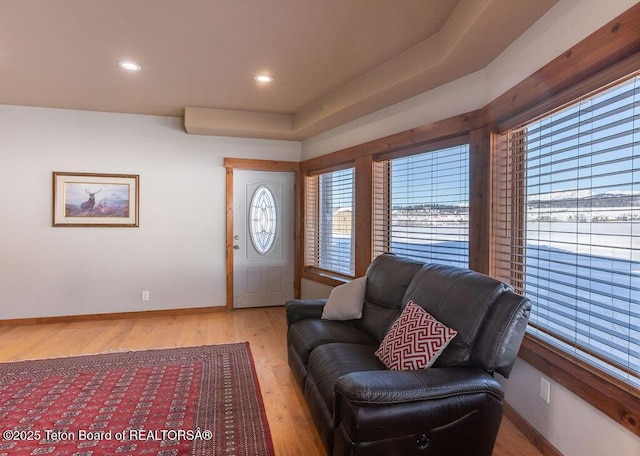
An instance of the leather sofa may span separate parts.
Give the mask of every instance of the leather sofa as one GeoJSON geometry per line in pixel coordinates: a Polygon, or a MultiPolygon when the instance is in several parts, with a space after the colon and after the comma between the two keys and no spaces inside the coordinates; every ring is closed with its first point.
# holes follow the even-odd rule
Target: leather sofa
{"type": "Polygon", "coordinates": [[[480,273],[451,266],[424,263],[390,254],[383,254],[373,261],[366,272],[366,290],[361,318],[343,321],[321,319],[326,300],[290,300],[286,302],[288,362],[305,399],[327,453],[335,455],[448,455],[491,455],[502,417],[504,392],[493,373],[508,377],[517,355],[529,317],[531,304],[528,299],[517,294],[507,285],[480,273]],[[410,299],[442,323],[456,330],[457,334],[430,368],[416,370],[390,370],[374,355],[387,331],[410,299]]]}

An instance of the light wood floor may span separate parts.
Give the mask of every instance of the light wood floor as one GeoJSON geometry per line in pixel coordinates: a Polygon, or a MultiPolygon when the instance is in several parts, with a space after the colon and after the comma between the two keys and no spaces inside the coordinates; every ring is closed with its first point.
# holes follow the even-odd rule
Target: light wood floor
{"type": "MultiPolygon", "coordinates": [[[[299,455],[312,456],[325,454],[308,412],[303,398],[287,365],[286,342],[286,325],[283,307],[269,308],[236,310],[232,312],[220,311],[202,314],[144,317],[17,326],[0,326],[0,362],[101,353],[112,351],[183,347],[248,341],[253,355],[277,456],[299,455]]],[[[508,420],[504,418],[493,456],[537,456],[541,454],[533,446],[508,420]]]]}

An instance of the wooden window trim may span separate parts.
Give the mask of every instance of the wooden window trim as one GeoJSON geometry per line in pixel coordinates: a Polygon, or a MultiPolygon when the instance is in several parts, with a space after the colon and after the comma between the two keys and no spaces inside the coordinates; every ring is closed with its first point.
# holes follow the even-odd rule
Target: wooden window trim
{"type": "Polygon", "coordinates": [[[350,281],[354,277],[349,277],[338,273],[311,266],[306,266],[302,274],[302,278],[303,278],[335,287],[350,281]]]}
{"type": "MultiPolygon", "coordinates": [[[[505,131],[595,89],[625,76],[640,67],[640,4],[637,4],[552,61],[480,110],[446,119],[305,161],[300,164],[303,173],[348,163],[354,165],[358,157],[392,154],[398,151],[478,130],[471,135],[470,143],[472,154],[476,151],[478,155],[472,169],[487,169],[487,155],[497,147],[497,133],[505,131]]],[[[520,357],[576,394],[584,400],[636,434],[640,436],[640,391],[553,347],[533,335],[527,334],[520,351],[520,357]]],[[[477,207],[477,222],[470,221],[470,225],[486,223],[492,210],[486,182],[477,181],[471,184],[470,206],[477,207]],[[476,206],[481,192],[480,205],[476,206]]],[[[490,248],[486,241],[487,231],[470,239],[470,256],[472,251],[477,255],[476,268],[493,270],[494,258],[489,254],[490,248]]],[[[332,285],[339,285],[339,280],[302,273],[304,277],[332,285]]],[[[356,199],[356,204],[371,204],[356,199]]],[[[494,229],[489,225],[489,233],[494,229]]]]}
{"type": "MultiPolygon", "coordinates": [[[[389,159],[415,154],[444,147],[470,143],[470,130],[482,128],[484,121],[482,110],[472,112],[449,118],[410,130],[375,140],[332,153],[301,162],[300,168],[303,178],[320,174],[353,167],[355,171],[356,186],[355,191],[355,277],[364,276],[373,256],[373,235],[371,228],[373,221],[375,206],[373,191],[373,177],[376,164],[389,159]]],[[[302,272],[303,278],[332,286],[336,286],[350,279],[330,272],[311,267],[305,266],[302,272]]],[[[305,186],[301,185],[301,213],[304,214],[305,186]]],[[[305,234],[304,215],[300,217],[300,232],[305,234]]],[[[476,246],[483,256],[488,255],[488,249],[476,246]]]]}
{"type": "Polygon", "coordinates": [[[355,162],[358,158],[371,155],[376,157],[394,153],[400,151],[402,156],[412,150],[423,149],[431,143],[439,143],[452,137],[458,138],[477,128],[481,128],[486,125],[485,114],[484,110],[478,110],[438,121],[426,125],[337,151],[301,162],[301,171],[306,175],[320,172],[341,166],[355,166],[355,162]]]}
{"type": "Polygon", "coordinates": [[[528,120],[625,76],[638,69],[640,58],[640,2],[608,23],[491,102],[481,110],[485,119],[497,125],[497,131],[502,132],[521,124],[528,120]]]}
{"type": "Polygon", "coordinates": [[[492,134],[490,126],[471,130],[468,140],[469,144],[469,259],[468,268],[488,275],[490,271],[490,261],[491,219],[492,215],[491,208],[492,197],[491,186],[491,166],[492,134]]]}
{"type": "MultiPolygon", "coordinates": [[[[640,67],[640,4],[637,4],[486,106],[483,111],[487,120],[494,123],[494,131],[503,132],[533,118],[567,103],[577,98],[626,76],[640,67]]],[[[518,356],[574,393],[591,405],[640,437],[640,390],[620,380],[531,334],[526,334],[518,356]]],[[[492,135],[494,139],[492,147],[497,147],[496,135],[492,135]]]]}
{"type": "Polygon", "coordinates": [[[355,168],[355,161],[346,162],[334,165],[330,167],[310,170],[306,170],[305,175],[308,176],[317,176],[322,174],[326,174],[351,168],[355,168]]]}
{"type": "MultiPolygon", "coordinates": [[[[316,231],[316,226],[311,227],[307,226],[307,222],[311,222],[307,216],[308,208],[307,202],[308,178],[319,178],[320,175],[347,169],[353,169],[354,175],[356,182],[353,190],[354,196],[355,211],[358,211],[356,196],[358,191],[357,186],[360,180],[357,176],[357,168],[355,163],[349,163],[345,162],[328,168],[315,170],[306,170],[302,173],[304,182],[301,186],[301,213],[304,215],[300,217],[300,232],[306,235],[300,238],[304,246],[301,245],[302,257],[301,277],[318,282],[333,286],[337,286],[358,276],[356,269],[353,276],[346,275],[337,271],[327,270],[317,266],[315,261],[313,265],[308,264],[308,252],[313,251],[317,253],[318,245],[309,246],[309,230],[316,231]]],[[[315,226],[320,219],[319,208],[319,199],[314,196],[315,206],[315,213],[312,218],[316,222],[312,222],[315,226]]],[[[354,251],[354,270],[357,266],[357,259],[354,251]]],[[[357,228],[354,232],[354,238],[356,235],[357,228]]]]}
{"type": "MultiPolygon", "coordinates": [[[[421,180],[428,181],[431,173],[439,167],[438,160],[432,158],[442,153],[467,157],[456,163],[464,168],[466,172],[457,175],[465,180],[464,186],[461,182],[449,182],[446,191],[448,197],[463,196],[468,202],[472,193],[471,182],[471,172],[474,161],[473,157],[477,150],[472,150],[469,133],[465,133],[457,136],[431,142],[418,146],[410,146],[393,152],[376,155],[374,163],[376,173],[370,177],[376,180],[371,187],[376,187],[373,193],[373,210],[371,224],[366,228],[372,233],[368,238],[372,244],[372,249],[368,258],[368,264],[376,256],[386,251],[390,251],[420,258],[422,254],[407,245],[396,250],[391,247],[391,226],[394,219],[394,210],[391,206],[393,187],[405,194],[413,194],[412,185],[421,185],[411,170],[400,164],[401,173],[412,177],[405,182],[400,179],[400,186],[397,188],[392,176],[395,165],[394,161],[418,157],[411,167],[416,167],[424,173],[421,180]]],[[[460,263],[461,248],[449,247],[448,259],[442,261],[449,264],[460,263]]],[[[472,216],[473,208],[469,208],[467,239],[471,237],[472,216]]],[[[465,253],[468,257],[463,266],[468,269],[473,254],[469,245],[465,253]]],[[[420,231],[406,228],[405,237],[418,236],[420,231]]],[[[434,254],[425,252],[423,257],[426,261],[434,254]]],[[[484,179],[488,182],[490,177],[486,173],[480,180],[484,179]]],[[[441,228],[437,225],[431,228],[437,233],[441,228]]],[[[429,195],[437,197],[438,191],[429,195]]],[[[416,199],[414,203],[418,204],[420,200],[416,199]]],[[[425,233],[426,237],[432,236],[425,233]]]]}
{"type": "Polygon", "coordinates": [[[373,201],[374,197],[372,184],[373,176],[373,157],[369,155],[356,158],[355,165],[356,183],[354,196],[355,200],[354,249],[354,271],[355,277],[360,277],[365,275],[372,258],[372,245],[373,201]]]}
{"type": "Polygon", "coordinates": [[[462,132],[461,134],[445,138],[438,139],[421,143],[417,145],[410,145],[388,152],[376,154],[374,159],[377,161],[389,161],[397,158],[401,158],[452,147],[468,144],[470,140],[470,135],[466,132],[462,132]]]}

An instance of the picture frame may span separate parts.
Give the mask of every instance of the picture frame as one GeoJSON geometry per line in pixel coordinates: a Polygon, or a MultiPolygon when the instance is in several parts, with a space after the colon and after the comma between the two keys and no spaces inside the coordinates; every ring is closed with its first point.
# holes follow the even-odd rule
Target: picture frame
{"type": "Polygon", "coordinates": [[[52,226],[57,227],[139,227],[139,175],[125,174],[87,173],[65,172],[53,172],[53,211],[52,226]]]}

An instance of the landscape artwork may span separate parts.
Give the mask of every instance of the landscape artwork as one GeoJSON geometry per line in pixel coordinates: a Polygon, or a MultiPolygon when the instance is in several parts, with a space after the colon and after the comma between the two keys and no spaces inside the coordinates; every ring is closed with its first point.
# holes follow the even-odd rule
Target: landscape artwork
{"type": "Polygon", "coordinates": [[[66,217],[129,217],[129,212],[130,186],[127,184],[113,184],[81,183],[69,182],[65,184],[64,194],[65,200],[65,213],[66,217]]]}
{"type": "Polygon", "coordinates": [[[106,226],[115,227],[138,226],[138,191],[139,175],[76,173],[65,173],[53,172],[53,226],[106,226]]]}

